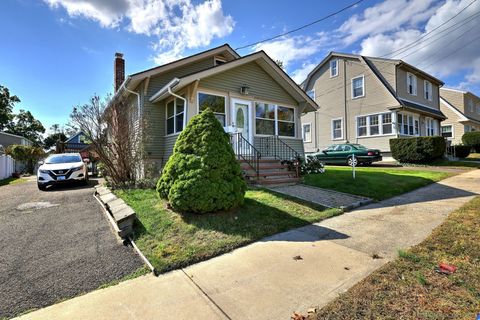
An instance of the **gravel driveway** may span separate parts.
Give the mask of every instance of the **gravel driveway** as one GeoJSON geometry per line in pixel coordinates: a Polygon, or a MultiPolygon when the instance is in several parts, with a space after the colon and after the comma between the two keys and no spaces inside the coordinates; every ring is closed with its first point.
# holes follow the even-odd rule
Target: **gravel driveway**
{"type": "Polygon", "coordinates": [[[43,192],[38,190],[35,181],[0,187],[0,319],[17,315],[28,310],[44,307],[64,299],[93,290],[104,284],[128,275],[142,266],[142,262],[130,247],[123,246],[115,237],[98,203],[92,196],[94,191],[92,187],[62,187],[43,192]]]}

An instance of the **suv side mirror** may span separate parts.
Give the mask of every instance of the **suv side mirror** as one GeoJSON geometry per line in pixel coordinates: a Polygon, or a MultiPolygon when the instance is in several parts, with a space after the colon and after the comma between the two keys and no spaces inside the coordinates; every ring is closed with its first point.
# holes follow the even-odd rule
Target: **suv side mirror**
{"type": "Polygon", "coordinates": [[[38,160],[38,165],[43,165],[44,163],[44,161],[40,160],[39,162],[38,160]]]}
{"type": "Polygon", "coordinates": [[[327,154],[328,150],[324,149],[326,150],[322,150],[322,153],[327,154]]]}
{"type": "Polygon", "coordinates": [[[86,158],[84,159],[83,160],[84,163],[88,163],[91,161],[87,158],[86,158]]]}

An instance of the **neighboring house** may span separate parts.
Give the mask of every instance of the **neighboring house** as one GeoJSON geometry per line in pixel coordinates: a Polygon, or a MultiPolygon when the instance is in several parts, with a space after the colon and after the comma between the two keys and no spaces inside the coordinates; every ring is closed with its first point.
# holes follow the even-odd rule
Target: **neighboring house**
{"type": "MultiPolygon", "coordinates": [[[[0,154],[2,154],[7,147],[11,145],[33,145],[33,142],[26,138],[22,136],[12,134],[4,132],[0,132],[0,154]]],[[[25,164],[21,162],[16,161],[15,166],[15,171],[19,172],[23,170],[25,168],[25,164]]]]}
{"type": "Polygon", "coordinates": [[[306,152],[315,152],[323,149],[332,144],[349,142],[362,144],[370,148],[380,149],[388,159],[390,153],[389,140],[398,137],[439,135],[440,122],[446,118],[439,108],[439,89],[443,82],[409,64],[402,61],[331,52],[307,77],[301,86],[322,108],[302,116],[302,130],[306,152]]]}
{"type": "Polygon", "coordinates": [[[144,137],[144,157],[149,167],[154,163],[157,172],[163,167],[172,153],[177,137],[192,117],[208,107],[212,109],[225,130],[235,136],[241,148],[235,148],[240,159],[244,153],[250,156],[258,155],[262,158],[275,158],[279,159],[293,156],[292,151],[303,156],[304,152],[301,131],[300,115],[317,109],[317,105],[265,52],[261,51],[242,57],[227,44],[160,66],[133,74],[124,79],[125,63],[122,54],[116,53],[114,65],[115,89],[114,99],[120,96],[128,95],[129,103],[146,125],[137,131],[144,137]]]}
{"type": "Polygon", "coordinates": [[[57,151],[62,153],[65,152],[70,152],[74,153],[75,152],[84,153],[86,158],[88,155],[88,147],[91,145],[86,141],[88,140],[85,135],[82,131],[80,131],[75,134],[66,140],[65,142],[57,142],[57,151]],[[58,143],[60,143],[60,145],[58,145],[58,143]]]}
{"type": "Polygon", "coordinates": [[[477,96],[470,92],[462,91],[454,89],[445,88],[441,88],[440,93],[440,110],[449,118],[441,123],[441,134],[445,137],[454,145],[462,143],[462,137],[465,132],[476,131],[480,131],[480,97],[477,96]]]}

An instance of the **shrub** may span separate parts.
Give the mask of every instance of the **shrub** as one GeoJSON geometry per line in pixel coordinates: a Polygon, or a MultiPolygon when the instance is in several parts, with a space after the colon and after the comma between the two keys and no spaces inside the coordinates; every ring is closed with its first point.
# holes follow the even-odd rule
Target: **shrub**
{"type": "Polygon", "coordinates": [[[246,187],[239,165],[229,141],[229,135],[225,132],[211,110],[207,110],[193,117],[179,136],[174,147],[173,154],[168,161],[157,184],[157,191],[162,199],[166,199],[174,210],[181,212],[203,213],[229,209],[243,204],[246,187]]]}
{"type": "Polygon", "coordinates": [[[300,175],[303,175],[315,173],[324,173],[325,169],[324,170],[324,165],[316,156],[307,155],[306,160],[302,157],[299,157],[295,159],[289,160],[284,160],[280,163],[288,165],[289,171],[296,171],[298,166],[300,175]]]}
{"type": "Polygon", "coordinates": [[[459,158],[464,158],[468,157],[472,148],[471,146],[459,145],[454,145],[456,146],[452,146],[450,150],[451,150],[451,155],[453,155],[459,158]]]}
{"type": "Polygon", "coordinates": [[[18,161],[26,163],[27,170],[29,173],[33,173],[35,162],[39,160],[45,154],[42,148],[33,146],[23,145],[9,145],[6,150],[5,153],[9,155],[14,159],[18,161]]]}
{"type": "Polygon", "coordinates": [[[390,147],[393,158],[402,163],[426,163],[441,158],[444,154],[446,148],[446,144],[444,138],[439,136],[433,137],[423,137],[401,138],[390,139],[390,147]]]}
{"type": "Polygon", "coordinates": [[[480,152],[480,131],[477,131],[473,132],[466,132],[462,137],[462,139],[463,145],[472,147],[474,148],[476,152],[480,152]]]}

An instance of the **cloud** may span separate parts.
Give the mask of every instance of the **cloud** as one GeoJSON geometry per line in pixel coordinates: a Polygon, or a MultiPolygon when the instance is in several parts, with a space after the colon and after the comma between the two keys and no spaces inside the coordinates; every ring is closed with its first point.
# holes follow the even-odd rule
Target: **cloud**
{"type": "Polygon", "coordinates": [[[97,22],[104,28],[112,28],[125,27],[127,31],[152,37],[152,48],[154,52],[153,60],[157,63],[165,63],[181,57],[185,49],[189,49],[209,45],[213,39],[225,37],[232,32],[235,23],[232,17],[223,13],[221,0],[207,0],[201,3],[194,2],[190,0],[43,0],[52,8],[64,8],[70,17],[82,17],[97,22]]]}
{"type": "Polygon", "coordinates": [[[301,67],[293,71],[290,75],[293,80],[298,84],[300,84],[305,80],[307,76],[317,65],[316,63],[305,63],[301,65],[301,67]]]}
{"type": "Polygon", "coordinates": [[[321,32],[313,36],[297,36],[280,38],[276,40],[259,44],[252,47],[252,52],[263,50],[274,60],[279,60],[283,62],[284,67],[288,69],[293,62],[303,61],[305,63],[306,59],[322,51],[324,51],[329,40],[329,36],[325,33],[321,32]]]}
{"type": "MultiPolygon", "coordinates": [[[[392,52],[386,57],[401,59],[410,63],[440,78],[452,76],[464,75],[462,86],[466,87],[480,84],[480,63],[478,45],[480,30],[480,16],[470,17],[480,11],[480,2],[476,2],[445,25],[440,26],[447,21],[472,2],[472,0],[448,0],[439,5],[432,4],[428,1],[392,1],[388,0],[365,10],[362,14],[353,17],[343,24],[339,31],[345,32],[346,42],[360,40],[360,53],[369,56],[382,56],[392,52]],[[354,22],[359,22],[359,29],[354,31],[354,22]],[[411,18],[405,15],[410,9],[411,18]],[[416,44],[406,48],[411,42],[416,44]],[[391,23],[386,22],[391,19],[391,23]]],[[[446,83],[450,86],[458,86],[458,84],[446,83]]]]}

